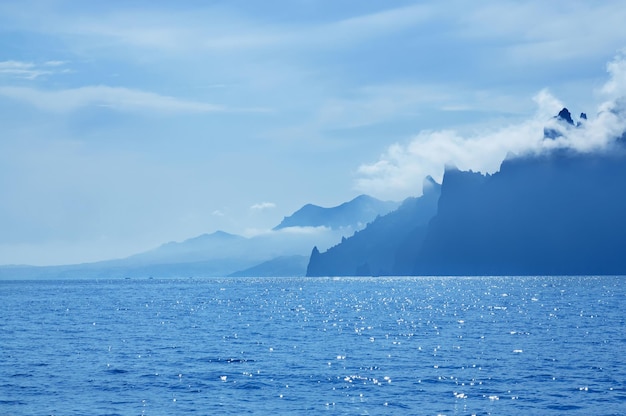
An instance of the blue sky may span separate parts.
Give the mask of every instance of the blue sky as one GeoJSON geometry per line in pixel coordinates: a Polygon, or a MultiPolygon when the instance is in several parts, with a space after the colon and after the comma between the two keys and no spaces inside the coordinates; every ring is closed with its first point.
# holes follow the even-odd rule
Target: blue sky
{"type": "Polygon", "coordinates": [[[105,2],[4,0],[0,8],[0,263],[53,264],[96,260],[128,255],[171,241],[219,230],[248,235],[270,228],[307,202],[330,207],[363,193],[394,200],[421,193],[420,184],[425,173],[440,177],[446,162],[485,171],[494,170],[505,153],[525,146],[497,138],[517,127],[536,128],[526,120],[544,120],[564,102],[574,113],[593,112],[603,102],[608,66],[626,45],[626,10],[621,1],[328,1],[324,0],[246,1],[109,1],[105,2]],[[481,143],[468,150],[465,143],[481,143]]]}

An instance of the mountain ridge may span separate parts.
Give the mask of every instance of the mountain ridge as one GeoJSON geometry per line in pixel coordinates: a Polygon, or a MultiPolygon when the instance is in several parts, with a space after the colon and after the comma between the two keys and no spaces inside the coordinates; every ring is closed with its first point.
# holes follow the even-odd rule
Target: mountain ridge
{"type": "MultiPolygon", "coordinates": [[[[314,245],[329,247],[361,227],[358,221],[341,221],[342,227],[336,227],[333,207],[329,209],[323,208],[318,228],[296,221],[292,227],[283,227],[250,237],[233,234],[220,230],[210,233],[206,233],[180,241],[171,241],[160,245],[152,249],[123,258],[88,263],[53,266],[6,265],[0,266],[0,279],[25,278],[89,278],[158,277],[229,276],[237,273],[247,275],[261,269],[267,274],[270,267],[274,267],[279,274],[305,275],[309,252],[314,245]]],[[[358,219],[372,221],[383,207],[390,207],[395,203],[387,201],[379,201],[369,196],[363,195],[338,206],[345,210],[358,213],[358,219]]],[[[318,207],[308,203],[297,212],[308,206],[318,207]]]]}
{"type": "Polygon", "coordinates": [[[291,215],[284,218],[273,230],[278,230],[289,227],[307,227],[328,226],[333,229],[347,227],[360,228],[373,219],[378,215],[383,215],[395,209],[400,203],[392,201],[382,201],[368,195],[359,195],[351,200],[336,206],[327,208],[312,204],[306,204],[291,215]]]}

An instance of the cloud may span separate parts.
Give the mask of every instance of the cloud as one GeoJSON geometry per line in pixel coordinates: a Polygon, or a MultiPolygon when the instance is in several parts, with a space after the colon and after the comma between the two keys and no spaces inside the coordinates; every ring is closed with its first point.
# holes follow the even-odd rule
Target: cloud
{"type": "Polygon", "coordinates": [[[254,211],[261,211],[269,209],[272,209],[276,207],[276,204],[275,204],[271,202],[261,202],[263,203],[258,203],[251,206],[250,209],[254,211]]]}
{"type": "Polygon", "coordinates": [[[56,67],[61,66],[66,64],[66,62],[65,61],[53,60],[49,60],[51,61],[47,61],[42,65],[47,66],[56,67]]]}
{"type": "MultiPolygon", "coordinates": [[[[100,106],[122,111],[150,111],[164,113],[201,113],[229,111],[222,106],[194,101],[184,100],[169,96],[128,88],[99,85],[60,90],[42,90],[33,88],[6,86],[0,87],[0,95],[30,104],[42,110],[58,113],[65,113],[74,111],[82,107],[91,106],[100,106]]],[[[248,111],[255,111],[253,108],[248,111]]]]}
{"type": "Polygon", "coordinates": [[[27,62],[11,60],[6,61],[0,61],[0,75],[10,76],[11,77],[32,80],[42,76],[61,72],[65,71],[52,70],[51,67],[59,67],[65,64],[63,61],[50,61],[46,62],[41,66],[31,62],[27,62]]]}
{"type": "Polygon", "coordinates": [[[492,173],[498,170],[501,163],[509,153],[520,155],[548,150],[556,147],[571,148],[581,151],[589,151],[604,147],[626,130],[626,56],[622,52],[606,65],[610,80],[600,89],[607,99],[598,107],[597,116],[585,121],[580,128],[568,128],[552,118],[565,106],[545,89],[533,97],[538,109],[528,120],[491,131],[483,131],[465,137],[454,130],[422,131],[407,144],[392,144],[375,163],[361,165],[358,169],[357,189],[380,196],[396,198],[420,194],[422,179],[429,174],[440,182],[446,165],[454,165],[460,169],[492,173]],[[543,140],[543,127],[557,128],[563,135],[555,140],[543,140]]]}
{"type": "Polygon", "coordinates": [[[286,227],[276,231],[272,231],[274,232],[286,234],[301,235],[314,235],[318,234],[327,233],[333,231],[330,227],[324,226],[292,226],[290,227],[286,227]]]}
{"type": "Polygon", "coordinates": [[[600,91],[612,100],[620,99],[626,95],[626,48],[621,50],[615,58],[607,64],[607,71],[610,75],[609,81],[604,84],[600,91]]]}
{"type": "Polygon", "coordinates": [[[219,217],[223,217],[225,215],[222,211],[218,210],[214,210],[211,214],[211,215],[219,217]]]}

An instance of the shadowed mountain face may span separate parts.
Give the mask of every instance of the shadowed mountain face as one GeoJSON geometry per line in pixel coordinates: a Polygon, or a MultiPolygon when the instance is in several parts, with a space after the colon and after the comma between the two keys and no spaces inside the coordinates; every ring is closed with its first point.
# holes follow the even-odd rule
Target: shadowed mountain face
{"type": "Polygon", "coordinates": [[[505,160],[498,173],[487,175],[450,169],[446,171],[437,205],[426,194],[420,199],[407,201],[398,210],[376,220],[365,229],[324,253],[314,249],[308,267],[308,275],[379,275],[386,274],[409,275],[541,275],[626,274],[626,150],[616,145],[612,150],[599,153],[583,154],[568,150],[558,150],[546,155],[505,160]],[[415,211],[421,202],[432,208],[432,219],[428,223],[415,211]]]}
{"type": "Polygon", "coordinates": [[[350,201],[335,207],[326,208],[311,204],[307,204],[290,216],[284,218],[279,225],[273,229],[278,230],[288,227],[313,227],[324,226],[336,229],[345,227],[360,228],[378,216],[386,214],[398,207],[399,203],[390,201],[382,201],[366,195],[362,195],[350,201]]]}
{"type": "Polygon", "coordinates": [[[573,120],[570,112],[567,108],[563,108],[557,115],[557,119],[564,121],[570,125],[574,125],[574,121],[573,120]]]}
{"type": "Polygon", "coordinates": [[[562,150],[544,156],[513,159],[504,162],[499,172],[490,176],[450,170],[445,173],[438,213],[431,223],[427,234],[420,249],[415,251],[412,274],[425,275],[511,275],[626,274],[626,193],[626,159],[623,148],[609,153],[583,154],[562,150]]]}
{"type": "Polygon", "coordinates": [[[417,240],[424,237],[428,221],[435,215],[440,191],[440,185],[436,183],[430,177],[425,180],[424,187],[424,194],[419,198],[407,198],[396,211],[377,218],[364,229],[355,233],[352,237],[343,240],[342,243],[321,254],[317,248],[313,250],[307,270],[307,276],[319,276],[340,275],[347,276],[370,275],[385,275],[398,274],[406,270],[396,270],[405,264],[396,266],[396,257],[405,255],[406,239],[417,240]]]}

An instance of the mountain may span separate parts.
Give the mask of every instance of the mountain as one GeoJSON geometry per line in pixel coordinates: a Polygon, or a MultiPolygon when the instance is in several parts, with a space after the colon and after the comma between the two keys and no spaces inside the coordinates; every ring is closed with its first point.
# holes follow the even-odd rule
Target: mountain
{"type": "MultiPolygon", "coordinates": [[[[307,275],[378,275],[385,274],[414,275],[561,275],[584,274],[626,274],[626,192],[626,141],[623,134],[605,149],[584,153],[561,147],[541,154],[516,157],[512,155],[503,162],[498,172],[490,175],[450,168],[445,171],[437,203],[431,206],[432,219],[427,221],[413,213],[404,203],[398,210],[376,220],[363,230],[324,253],[314,248],[310,258],[307,275]]],[[[580,123],[575,124],[568,110],[564,108],[552,123],[567,125],[563,128],[579,128],[586,118],[583,112],[580,123]]],[[[550,135],[545,135],[545,140],[554,140],[550,135]]]]}
{"type": "Polygon", "coordinates": [[[441,186],[431,178],[427,177],[424,182],[424,193],[420,198],[407,198],[398,209],[386,215],[378,217],[364,229],[355,233],[352,237],[345,239],[339,244],[321,254],[316,246],[312,253],[307,270],[307,276],[317,276],[340,275],[352,276],[359,275],[387,275],[400,273],[395,264],[397,256],[405,256],[403,247],[406,239],[417,239],[424,238],[428,222],[436,213],[441,186]]]}
{"type": "Polygon", "coordinates": [[[203,261],[208,259],[225,258],[236,256],[243,256],[249,248],[249,242],[247,238],[237,235],[231,234],[221,231],[217,231],[211,234],[205,234],[179,242],[170,242],[162,245],[152,250],[134,255],[124,259],[124,263],[139,264],[168,263],[185,263],[203,261]]]}
{"type": "Polygon", "coordinates": [[[352,200],[335,207],[327,208],[311,204],[307,204],[290,216],[284,218],[279,225],[273,229],[278,230],[289,227],[314,227],[325,226],[334,229],[349,227],[356,229],[360,229],[379,215],[383,215],[397,208],[400,203],[391,201],[382,201],[367,195],[360,195],[352,200]]]}
{"type": "Polygon", "coordinates": [[[568,150],[559,150],[546,155],[505,160],[498,173],[487,175],[450,170],[445,173],[438,212],[431,222],[425,238],[414,252],[412,274],[425,275],[529,275],[626,274],[626,257],[623,252],[626,245],[626,196],[623,191],[626,180],[626,152],[622,149],[602,153],[584,154],[568,150]]]}
{"type": "Polygon", "coordinates": [[[247,269],[251,269],[249,273],[258,275],[253,266],[257,266],[266,273],[270,274],[270,266],[275,266],[276,275],[304,275],[309,253],[312,247],[318,244],[328,247],[340,240],[342,236],[337,232],[324,228],[309,230],[294,230],[289,229],[274,231],[248,238],[222,232],[206,234],[180,242],[173,242],[162,245],[152,250],[121,259],[73,265],[35,267],[31,266],[0,266],[0,279],[63,279],[86,278],[149,278],[224,277],[238,272],[245,274],[247,269]],[[303,256],[305,260],[298,268],[293,257],[291,263],[284,261],[291,256],[303,256]],[[280,258],[268,264],[262,264],[271,260],[280,258]]]}
{"type": "Polygon", "coordinates": [[[563,136],[564,133],[569,129],[573,127],[581,127],[587,119],[586,113],[580,113],[579,120],[575,123],[570,112],[567,108],[563,108],[553,119],[549,126],[544,127],[544,138],[549,139],[556,139],[563,136]]]}

